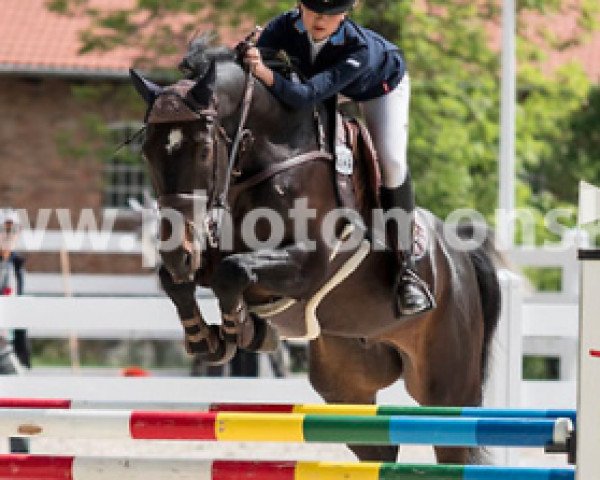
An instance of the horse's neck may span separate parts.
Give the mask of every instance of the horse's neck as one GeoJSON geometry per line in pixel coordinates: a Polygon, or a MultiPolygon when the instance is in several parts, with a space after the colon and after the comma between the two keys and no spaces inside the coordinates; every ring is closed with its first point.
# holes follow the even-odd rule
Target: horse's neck
{"type": "MultiPolygon", "coordinates": [[[[311,109],[295,110],[286,109],[258,79],[254,84],[253,99],[245,127],[251,131],[255,139],[255,143],[265,149],[271,150],[271,154],[276,158],[286,158],[292,155],[306,152],[317,148],[317,130],[311,109]]],[[[246,78],[242,68],[229,69],[228,86],[224,88],[225,103],[229,106],[229,111],[226,111],[223,120],[229,127],[229,131],[235,131],[240,120],[242,100],[246,83],[246,78]]]]}

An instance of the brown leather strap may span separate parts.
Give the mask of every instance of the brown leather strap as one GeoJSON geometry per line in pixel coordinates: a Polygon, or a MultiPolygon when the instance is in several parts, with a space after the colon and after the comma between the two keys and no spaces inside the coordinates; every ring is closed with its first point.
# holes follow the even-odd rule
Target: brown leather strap
{"type": "MultiPolygon", "coordinates": [[[[353,176],[348,174],[342,173],[335,169],[335,182],[337,190],[338,201],[341,207],[351,209],[356,209],[356,201],[353,182],[353,176]]],[[[346,146],[351,152],[355,160],[356,158],[353,146],[351,132],[349,128],[349,121],[345,119],[339,112],[336,117],[336,138],[337,142],[336,149],[337,154],[337,145],[346,146]]]]}
{"type": "Polygon", "coordinates": [[[255,186],[280,173],[290,169],[295,168],[305,163],[318,160],[333,161],[332,155],[328,153],[320,151],[312,151],[295,156],[280,163],[274,163],[264,170],[239,183],[232,185],[230,191],[229,199],[230,205],[234,205],[237,198],[244,191],[255,186]]]}
{"type": "Polygon", "coordinates": [[[229,159],[224,188],[217,203],[224,205],[230,195],[228,191],[232,188],[231,183],[232,174],[238,161],[238,150],[243,134],[244,127],[246,122],[252,101],[254,91],[255,79],[254,75],[248,71],[242,102],[242,105],[240,119],[238,126],[229,155],[229,159]]]}

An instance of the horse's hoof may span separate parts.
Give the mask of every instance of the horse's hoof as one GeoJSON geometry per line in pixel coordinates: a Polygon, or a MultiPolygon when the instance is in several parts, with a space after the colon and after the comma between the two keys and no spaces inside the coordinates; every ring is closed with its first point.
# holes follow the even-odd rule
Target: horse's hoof
{"type": "Polygon", "coordinates": [[[222,365],[227,363],[233,358],[237,351],[237,345],[233,342],[229,341],[221,336],[219,327],[211,324],[209,337],[198,342],[191,342],[186,339],[186,349],[188,353],[199,356],[202,362],[208,365],[222,365]]]}
{"type": "Polygon", "coordinates": [[[275,329],[270,322],[267,321],[254,314],[251,314],[251,322],[252,320],[254,330],[252,338],[248,345],[242,346],[245,350],[254,352],[269,353],[274,352],[278,349],[279,343],[279,336],[275,329]]]}
{"type": "Polygon", "coordinates": [[[217,365],[223,365],[228,363],[232,360],[235,355],[237,351],[237,347],[235,343],[228,342],[224,340],[219,343],[219,349],[215,352],[208,353],[201,357],[203,362],[210,366],[217,365]]]}

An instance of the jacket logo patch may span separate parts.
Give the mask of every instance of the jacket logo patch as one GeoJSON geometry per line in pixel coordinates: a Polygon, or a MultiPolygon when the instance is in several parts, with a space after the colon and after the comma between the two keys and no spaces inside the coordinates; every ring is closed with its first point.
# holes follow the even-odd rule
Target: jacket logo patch
{"type": "Polygon", "coordinates": [[[355,59],[352,58],[348,59],[347,62],[345,62],[352,66],[356,68],[357,68],[360,66],[360,62],[355,59]]]}

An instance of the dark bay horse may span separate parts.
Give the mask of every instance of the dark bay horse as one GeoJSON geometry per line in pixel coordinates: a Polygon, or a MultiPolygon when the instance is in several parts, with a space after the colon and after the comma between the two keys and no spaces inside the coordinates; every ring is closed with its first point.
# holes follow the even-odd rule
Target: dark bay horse
{"type": "MultiPolygon", "coordinates": [[[[161,241],[176,239],[172,247],[160,250],[164,265],[159,274],[164,288],[174,303],[185,329],[188,350],[202,352],[209,361],[225,362],[238,347],[262,351],[274,347],[277,333],[296,336],[300,324],[310,338],[310,382],[326,402],[375,403],[377,392],[404,377],[407,392],[421,405],[480,406],[490,341],[499,318],[500,292],[494,263],[495,250],[489,236],[478,246],[466,252],[445,239],[443,223],[427,211],[419,210],[420,223],[427,230],[428,248],[418,268],[434,292],[437,308],[422,315],[397,319],[391,307],[391,286],[395,268],[391,252],[370,248],[358,227],[350,237],[360,234],[354,248],[338,252],[335,239],[349,223],[327,217],[338,206],[331,156],[325,154],[312,109],[292,111],[281,105],[260,82],[251,85],[252,97],[248,96],[249,75],[231,56],[217,60],[207,53],[194,78],[162,88],[132,71],[133,83],[148,105],[144,153],[163,214],[174,218],[161,220],[161,241]],[[223,326],[208,326],[201,317],[194,295],[197,284],[213,288],[223,315],[223,326]],[[299,234],[290,213],[299,198],[311,209],[304,234],[299,234]],[[225,231],[231,234],[229,247],[224,246],[225,231]],[[266,221],[267,211],[281,219],[266,221]],[[249,247],[248,236],[260,245],[249,247]]],[[[350,446],[361,460],[395,461],[398,449],[393,446],[350,446]]],[[[479,451],[462,448],[436,448],[438,462],[463,463],[473,461],[479,451]]],[[[457,230],[461,239],[474,237],[467,227],[457,230]]]]}

